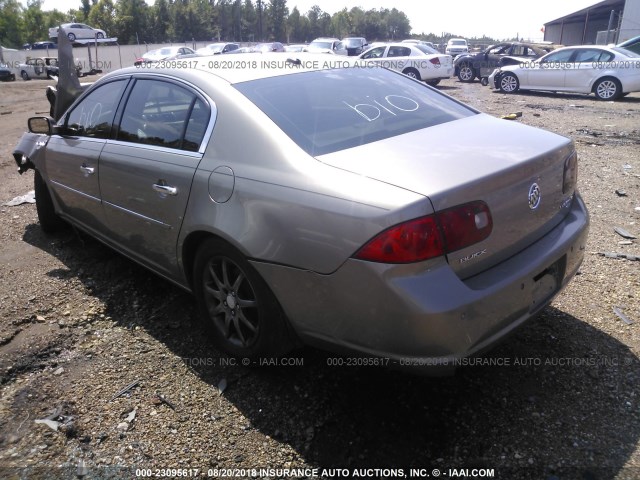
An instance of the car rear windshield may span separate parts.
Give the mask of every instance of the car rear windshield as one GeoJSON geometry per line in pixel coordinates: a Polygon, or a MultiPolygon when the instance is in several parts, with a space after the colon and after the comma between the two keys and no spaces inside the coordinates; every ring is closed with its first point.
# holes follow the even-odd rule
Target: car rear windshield
{"type": "Polygon", "coordinates": [[[640,54],[637,53],[633,51],[627,49],[623,47],[614,47],[611,49],[615,51],[618,53],[626,56],[635,58],[640,57],[640,54]]]}
{"type": "Polygon", "coordinates": [[[363,45],[363,39],[359,38],[348,38],[344,40],[344,44],[348,47],[359,47],[363,45]]]}
{"type": "Polygon", "coordinates": [[[396,72],[377,67],[361,65],[357,67],[315,71],[266,78],[235,84],[236,88],[257,106],[294,141],[311,156],[321,155],[366,144],[473,115],[477,112],[422,84],[396,72]]]}
{"type": "Polygon", "coordinates": [[[423,44],[416,44],[415,47],[421,51],[426,54],[438,54],[441,52],[439,52],[435,49],[427,45],[423,44]]]}

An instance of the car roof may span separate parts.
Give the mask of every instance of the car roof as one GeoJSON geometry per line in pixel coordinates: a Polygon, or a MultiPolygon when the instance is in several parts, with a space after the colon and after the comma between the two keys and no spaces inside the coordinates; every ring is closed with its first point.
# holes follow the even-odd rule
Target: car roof
{"type": "Polygon", "coordinates": [[[253,68],[233,68],[232,61],[228,68],[224,68],[228,62],[221,62],[217,56],[204,56],[192,58],[189,62],[191,68],[187,69],[181,68],[155,68],[151,70],[142,70],[137,67],[129,67],[109,73],[103,77],[105,79],[124,74],[147,74],[147,73],[170,76],[176,78],[189,79],[192,71],[195,75],[210,74],[232,84],[284,75],[313,71],[327,70],[335,68],[343,68],[348,65],[356,63],[357,57],[342,57],[338,59],[333,56],[320,56],[316,54],[303,52],[290,52],[286,54],[274,52],[250,53],[243,54],[242,61],[243,66],[250,64],[253,68]]]}
{"type": "Polygon", "coordinates": [[[640,36],[635,36],[637,37],[633,37],[617,45],[619,47],[623,47],[627,46],[640,42],[640,36]]]}

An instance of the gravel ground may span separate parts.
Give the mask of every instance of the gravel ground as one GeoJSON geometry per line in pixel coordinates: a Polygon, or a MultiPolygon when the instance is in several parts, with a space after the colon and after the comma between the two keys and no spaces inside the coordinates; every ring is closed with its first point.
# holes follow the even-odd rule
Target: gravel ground
{"type": "MultiPolygon", "coordinates": [[[[244,366],[218,355],[202,336],[192,297],[94,241],[70,230],[46,237],[39,228],[34,204],[1,208],[0,297],[0,478],[130,478],[150,476],[290,478],[356,476],[371,478],[472,478],[477,475],[505,479],[640,479],[640,359],[640,262],[600,252],[640,255],[637,239],[627,242],[613,230],[618,226],[640,237],[640,93],[616,102],[601,102],[582,96],[524,93],[508,96],[452,79],[442,83],[439,89],[494,116],[523,112],[517,121],[573,137],[579,153],[579,185],[592,219],[588,250],[581,272],[549,308],[478,362],[459,369],[453,378],[429,378],[372,367],[332,366],[337,360],[330,354],[307,349],[292,352],[286,365],[244,366]],[[614,312],[615,307],[633,324],[627,324],[614,312]],[[286,469],[279,471],[253,471],[249,469],[286,469]]],[[[31,115],[48,111],[43,81],[0,83],[0,144],[1,204],[32,189],[33,172],[18,177],[10,154],[31,115]]]]}

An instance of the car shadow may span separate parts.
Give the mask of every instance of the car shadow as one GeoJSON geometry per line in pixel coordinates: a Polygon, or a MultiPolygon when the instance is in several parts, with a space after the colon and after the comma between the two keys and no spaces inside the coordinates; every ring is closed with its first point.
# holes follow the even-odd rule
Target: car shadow
{"type": "Polygon", "coordinates": [[[438,84],[435,88],[442,91],[452,91],[457,90],[460,88],[455,85],[448,85],[438,84]]]}
{"type": "MultiPolygon", "coordinates": [[[[26,226],[24,241],[54,256],[63,264],[47,273],[54,278],[77,278],[106,308],[105,313],[120,325],[142,329],[182,359],[199,379],[215,388],[225,378],[224,397],[248,419],[244,431],[254,431],[291,446],[306,464],[326,468],[383,468],[424,469],[422,477],[436,469],[453,477],[451,469],[494,469],[496,478],[618,478],[640,439],[637,386],[640,382],[640,361],[628,347],[613,337],[552,306],[481,359],[468,359],[453,377],[430,378],[419,375],[419,371],[394,372],[381,365],[361,366],[362,362],[306,348],[291,352],[286,360],[264,359],[263,365],[244,367],[242,362],[216,354],[198,325],[193,297],[94,240],[70,229],[54,236],[45,236],[37,225],[26,226]]],[[[250,465],[252,452],[244,452],[250,465]]]]}

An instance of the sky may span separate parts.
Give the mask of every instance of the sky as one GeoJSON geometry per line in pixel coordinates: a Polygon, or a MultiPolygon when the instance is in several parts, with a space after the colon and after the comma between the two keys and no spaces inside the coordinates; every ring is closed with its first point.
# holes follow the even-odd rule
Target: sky
{"type": "MultiPolygon", "coordinates": [[[[286,0],[290,12],[296,5],[301,13],[306,13],[314,5],[319,5],[323,11],[332,14],[345,8],[350,9],[357,6],[365,10],[394,7],[407,14],[414,34],[427,33],[439,34],[446,32],[467,37],[480,37],[484,35],[498,39],[504,39],[518,36],[526,39],[541,40],[543,36],[541,29],[545,23],[600,2],[596,0],[519,0],[505,3],[477,0],[385,0],[286,0]]],[[[81,1],[65,0],[44,0],[43,10],[51,10],[55,8],[62,11],[79,7],[81,1]]],[[[22,0],[22,4],[26,6],[26,0],[22,0]]],[[[147,0],[151,5],[154,0],[147,0]]]]}

